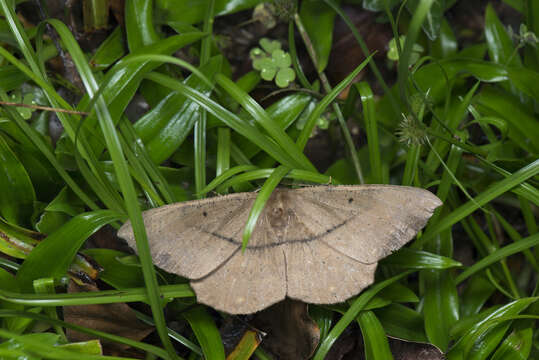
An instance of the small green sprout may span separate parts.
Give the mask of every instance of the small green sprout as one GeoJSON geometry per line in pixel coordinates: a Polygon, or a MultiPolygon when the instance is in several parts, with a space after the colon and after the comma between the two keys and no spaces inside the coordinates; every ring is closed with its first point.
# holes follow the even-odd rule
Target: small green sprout
{"type": "MultiPolygon", "coordinates": [[[[388,59],[395,61],[399,61],[399,56],[396,41],[393,37],[388,44],[389,48],[387,55],[388,59]]],[[[424,49],[420,44],[415,43],[412,49],[412,53],[410,59],[410,65],[415,64],[419,60],[420,56],[424,49]]],[[[404,46],[406,36],[402,34],[399,38],[400,46],[401,50],[404,46]]]]}
{"type": "Polygon", "coordinates": [[[281,44],[275,40],[270,40],[266,38],[262,38],[259,42],[261,48],[255,47],[250,52],[250,56],[253,62],[253,68],[259,71],[263,80],[270,81],[274,80],[277,86],[281,88],[285,88],[294,80],[296,75],[294,71],[291,67],[291,58],[289,54],[281,49],[281,44]]]}
{"type": "Polygon", "coordinates": [[[534,32],[529,30],[526,25],[522,23],[519,29],[519,34],[514,33],[513,29],[510,26],[508,29],[509,36],[517,41],[517,47],[520,48],[526,45],[530,45],[535,48],[539,42],[538,38],[534,32]]]}

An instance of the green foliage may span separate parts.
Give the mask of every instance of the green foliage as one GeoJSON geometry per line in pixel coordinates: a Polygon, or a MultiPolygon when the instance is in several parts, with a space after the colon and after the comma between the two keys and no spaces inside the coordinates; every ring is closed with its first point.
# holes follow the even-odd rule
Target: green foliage
{"type": "Polygon", "coordinates": [[[537,225],[539,154],[539,13],[537,0],[509,1],[522,15],[518,33],[507,28],[492,5],[484,9],[485,27],[474,44],[464,40],[444,13],[456,2],[433,0],[357,0],[394,31],[387,56],[397,62],[395,84],[387,84],[355,26],[335,0],[313,0],[276,2],[287,13],[279,21],[289,21],[288,53],[280,49],[284,40],[261,39],[250,55],[255,70],[233,82],[229,60],[214,44],[213,18],[259,5],[259,0],[143,1],[125,2],[125,28],[116,27],[93,54],[84,52],[67,26],[57,20],[47,20],[78,73],[80,89],[48,67],[58,49],[43,25],[26,29],[16,15],[12,1],[1,0],[0,99],[5,103],[38,104],[65,111],[55,113],[64,130],[59,138],[49,131],[48,111],[5,105],[0,111],[0,250],[4,256],[0,260],[0,358],[72,358],[101,359],[100,339],[86,343],[67,343],[63,332],[69,328],[132,347],[164,359],[178,358],[172,340],[191,358],[225,359],[220,331],[221,316],[198,304],[187,281],[153,268],[140,210],[210,194],[260,189],[243,234],[246,243],[271,191],[281,182],[303,185],[307,183],[389,183],[429,188],[444,202],[412,244],[381,261],[375,285],[345,303],[334,306],[314,306],[309,310],[321,329],[321,340],[313,359],[323,359],[353,321],[360,327],[367,359],[391,359],[386,335],[410,341],[432,343],[446,353],[448,359],[539,359],[538,334],[535,324],[538,317],[539,234],[537,225]],[[141,302],[151,305],[152,317],[139,316],[155,325],[163,347],[62,322],[57,306],[141,302]],[[342,17],[367,58],[333,88],[326,77],[333,41],[335,17],[342,17]],[[107,224],[116,228],[129,216],[137,239],[138,257],[111,249],[82,249],[87,238],[107,224]],[[90,258],[103,268],[99,278],[113,289],[73,294],[62,293],[67,274],[96,272],[90,258]],[[269,106],[250,95],[262,78],[284,89],[297,77],[304,92],[284,92],[269,106]],[[305,156],[304,149],[314,133],[328,134],[328,148],[316,148],[321,154],[346,154],[331,160],[325,173],[318,172],[316,159],[305,156]],[[151,108],[131,122],[125,109],[138,96],[143,96],[151,108]],[[302,39],[313,64],[314,74],[304,75],[305,59],[298,59],[295,41],[302,39]],[[166,326],[164,307],[183,328],[190,327],[191,340],[166,326]],[[172,56],[190,47],[201,59],[193,64],[172,56]],[[379,84],[352,81],[367,68],[371,70],[379,84]],[[82,97],[67,102],[59,90],[63,85],[82,97]],[[359,130],[358,142],[353,140],[346,122],[359,130]],[[338,97],[349,89],[343,106],[338,97]],[[178,34],[166,37],[173,28],[178,34]]]}
{"type": "MultiPolygon", "coordinates": [[[[399,54],[396,39],[392,38],[388,45],[389,49],[387,53],[387,59],[394,61],[399,61],[399,54]]],[[[415,64],[419,60],[420,56],[424,49],[420,44],[413,44],[412,51],[410,59],[410,65],[415,64]]],[[[399,37],[400,48],[402,48],[404,45],[406,37],[404,34],[399,37]]]]}

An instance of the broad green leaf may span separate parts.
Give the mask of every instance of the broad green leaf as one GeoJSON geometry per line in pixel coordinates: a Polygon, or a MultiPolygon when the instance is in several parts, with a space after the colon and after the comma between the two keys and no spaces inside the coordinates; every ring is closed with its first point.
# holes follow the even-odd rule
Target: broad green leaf
{"type": "Polygon", "coordinates": [[[129,261],[128,258],[134,256],[115,250],[94,248],[96,249],[86,249],[82,251],[82,253],[89,256],[99,264],[104,270],[98,274],[100,279],[117,289],[123,289],[140,287],[144,285],[144,283],[140,263],[138,261],[129,261]]]}
{"type": "MultiPolygon", "coordinates": [[[[458,307],[458,296],[455,282],[450,271],[434,270],[424,270],[420,272],[420,277],[424,290],[424,299],[423,314],[425,321],[425,329],[429,342],[433,344],[445,352],[447,350],[450,340],[449,335],[450,329],[459,318],[458,307]]],[[[431,251],[447,256],[452,256],[453,246],[451,231],[445,231],[427,244],[426,248],[431,251]]]]}
{"type": "MultiPolygon", "coordinates": [[[[183,142],[191,132],[195,123],[200,116],[198,112],[199,105],[187,99],[180,93],[176,92],[172,92],[153,109],[138,120],[134,126],[136,131],[145,143],[148,152],[153,162],[158,164],[169,158],[183,142]]],[[[206,96],[210,96],[211,88],[195,75],[191,74],[185,81],[185,85],[197,90],[206,96]]],[[[211,79],[218,72],[221,67],[222,57],[214,57],[199,70],[211,79]]]]}
{"type": "Polygon", "coordinates": [[[493,360],[517,360],[528,359],[530,354],[533,343],[533,329],[529,327],[524,329],[515,330],[502,342],[500,346],[491,358],[493,360]]]}
{"type": "MultiPolygon", "coordinates": [[[[445,0],[435,0],[429,10],[427,14],[425,22],[422,26],[423,30],[429,39],[432,41],[436,40],[438,38],[440,30],[443,17],[443,13],[445,9],[445,0]]],[[[413,15],[417,9],[417,7],[421,0],[411,0],[406,2],[406,6],[409,11],[413,15]]]]}
{"type": "Polygon", "coordinates": [[[440,32],[438,37],[435,41],[431,43],[431,55],[441,59],[451,56],[456,54],[458,48],[458,44],[454,33],[448,21],[444,18],[442,18],[440,32]]]}
{"type": "Polygon", "coordinates": [[[480,92],[476,100],[479,110],[485,115],[498,116],[505,120],[508,126],[508,132],[507,136],[524,149],[532,153],[539,153],[539,137],[529,135],[539,133],[539,123],[535,115],[525,106],[519,101],[517,97],[502,90],[499,90],[493,87],[487,87],[480,92]]]}
{"type": "Polygon", "coordinates": [[[490,296],[494,293],[495,289],[493,285],[489,282],[485,276],[479,275],[472,277],[469,281],[465,290],[461,293],[460,312],[461,317],[468,317],[479,313],[490,296]]]}
{"type": "Polygon", "coordinates": [[[374,311],[388,335],[408,341],[417,342],[428,342],[424,329],[424,320],[421,314],[410,308],[400,304],[390,304],[390,305],[374,311]]]}
{"type": "Polygon", "coordinates": [[[334,24],[335,12],[321,0],[305,0],[301,2],[300,15],[306,31],[310,39],[316,55],[317,64],[315,65],[319,73],[324,71],[328,63],[332,44],[332,37],[334,24]]]}
{"type": "Polygon", "coordinates": [[[264,0],[183,0],[155,0],[155,17],[164,22],[171,21],[175,21],[187,24],[196,24],[203,20],[209,5],[210,1],[215,1],[214,12],[217,16],[222,15],[231,14],[243,10],[252,8],[264,0]]]}
{"type": "Polygon", "coordinates": [[[101,210],[78,215],[37,245],[27,257],[19,270],[17,274],[17,279],[22,290],[28,292],[32,291],[32,284],[33,280],[46,277],[58,278],[65,275],[76,253],[88,237],[104,225],[122,219],[123,216],[108,210],[101,210]]]}
{"type": "Polygon", "coordinates": [[[483,319],[474,323],[472,327],[458,340],[448,353],[448,359],[473,359],[473,360],[486,358],[499,344],[499,343],[511,322],[503,319],[519,314],[531,304],[538,300],[535,298],[523,298],[507,304],[494,311],[483,319]]]}
{"type": "Polygon", "coordinates": [[[154,10],[154,1],[150,0],[143,0],[139,1],[128,1],[125,5],[125,14],[124,14],[127,42],[130,52],[133,52],[138,50],[145,46],[153,44],[159,40],[159,36],[155,29],[153,12],[154,10]]]}
{"type": "Polygon", "coordinates": [[[392,9],[393,7],[401,2],[400,0],[363,0],[362,5],[366,10],[375,11],[383,11],[387,9],[392,9]]]}
{"type": "Polygon", "coordinates": [[[0,133],[0,189],[3,189],[0,198],[0,213],[8,222],[19,225],[26,225],[30,224],[30,219],[34,209],[34,203],[36,199],[34,188],[27,172],[9,146],[4,138],[0,133]]]}
{"type": "Polygon", "coordinates": [[[521,65],[521,61],[518,52],[515,51],[512,41],[508,34],[506,29],[497,16],[491,4],[488,4],[486,9],[485,20],[485,37],[486,37],[489,55],[493,62],[504,65],[519,66],[521,65]]]}
{"type": "Polygon", "coordinates": [[[90,60],[90,64],[94,69],[99,70],[103,70],[111,66],[125,54],[125,48],[123,32],[121,26],[117,26],[110,34],[101,44],[97,49],[90,60]]]}

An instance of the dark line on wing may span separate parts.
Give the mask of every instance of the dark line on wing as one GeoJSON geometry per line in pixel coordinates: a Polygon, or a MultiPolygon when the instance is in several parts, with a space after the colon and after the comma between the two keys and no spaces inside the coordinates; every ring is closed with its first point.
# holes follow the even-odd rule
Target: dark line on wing
{"type": "MultiPolygon", "coordinates": [[[[283,242],[279,243],[266,244],[262,245],[248,245],[246,249],[253,250],[261,250],[265,249],[272,248],[286,244],[303,243],[307,243],[312,241],[317,240],[329,234],[343,226],[353,218],[350,218],[328,229],[324,232],[308,238],[287,240],[283,242]]],[[[219,239],[224,240],[232,244],[237,245],[242,245],[242,243],[231,238],[214,232],[210,232],[200,229],[204,232],[214,236],[219,239]]]]}
{"type": "Polygon", "coordinates": [[[189,280],[193,281],[201,281],[207,278],[212,275],[228,263],[231,259],[233,257],[242,249],[240,248],[235,249],[232,254],[222,262],[215,268],[209,272],[205,275],[199,278],[195,278],[189,280]]]}

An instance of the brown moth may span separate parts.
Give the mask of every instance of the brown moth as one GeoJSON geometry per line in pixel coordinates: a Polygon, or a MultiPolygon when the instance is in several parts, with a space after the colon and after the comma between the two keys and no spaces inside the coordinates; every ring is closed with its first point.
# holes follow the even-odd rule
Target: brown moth
{"type": "MultiPolygon", "coordinates": [[[[328,304],[341,302],[356,294],[373,282],[377,262],[410,241],[426,223],[441,201],[429,191],[412,187],[384,185],[361,185],[357,186],[319,186],[296,189],[275,189],[259,218],[245,251],[241,251],[243,230],[257,193],[241,193],[173,204],[145,211],[143,216],[154,262],[158,266],[167,271],[190,279],[198,301],[219,310],[233,314],[245,314],[257,312],[287,297],[310,303],[328,304]]],[[[117,233],[136,249],[131,225],[128,221],[117,233]]]]}

